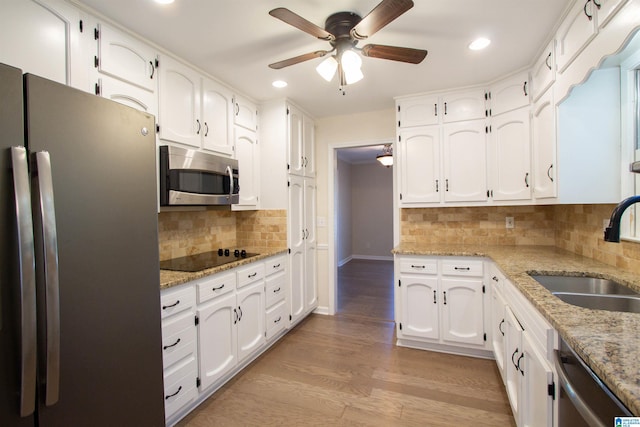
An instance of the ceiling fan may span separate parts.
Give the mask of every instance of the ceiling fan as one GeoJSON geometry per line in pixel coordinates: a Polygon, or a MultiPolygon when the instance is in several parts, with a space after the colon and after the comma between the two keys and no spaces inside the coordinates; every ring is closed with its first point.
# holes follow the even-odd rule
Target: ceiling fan
{"type": "Polygon", "coordinates": [[[332,80],[337,70],[340,80],[340,89],[344,95],[342,87],[360,80],[363,76],[360,69],[361,59],[357,52],[366,57],[391,60],[414,64],[418,64],[428,55],[426,50],[403,47],[381,45],[377,44],[368,44],[360,48],[355,47],[359,41],[364,40],[371,36],[414,6],[413,0],[383,0],[363,18],[353,12],[340,12],[330,15],[326,20],[324,28],[319,27],[304,18],[285,8],[278,8],[271,10],[269,14],[319,39],[328,41],[332,48],[328,50],[319,50],[270,64],[270,68],[279,69],[320,57],[336,52],[320,64],[316,69],[320,75],[328,81],[332,80]]]}

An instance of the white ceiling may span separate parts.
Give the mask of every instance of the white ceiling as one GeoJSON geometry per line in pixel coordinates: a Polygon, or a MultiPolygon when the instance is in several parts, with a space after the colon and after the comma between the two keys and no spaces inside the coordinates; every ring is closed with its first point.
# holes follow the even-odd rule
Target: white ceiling
{"type": "Polygon", "coordinates": [[[551,34],[570,0],[415,0],[414,7],[360,45],[371,43],[427,49],[429,53],[426,59],[419,65],[363,57],[364,80],[347,87],[346,96],[339,95],[336,81],[327,84],[315,71],[320,58],[279,70],[268,69],[268,64],[312,51],[328,49],[329,45],[269,15],[269,9],[285,7],[321,27],[328,16],[339,11],[352,11],[364,16],[378,4],[378,0],[177,0],[172,5],[159,5],[151,0],[72,0],[87,6],[191,63],[258,102],[278,98],[289,98],[316,118],[321,117],[393,108],[395,96],[468,86],[488,82],[530,65],[551,34]],[[477,52],[467,50],[467,45],[478,36],[489,37],[493,42],[486,50],[477,52]],[[290,84],[284,89],[272,88],[271,82],[280,78],[290,84]]]}

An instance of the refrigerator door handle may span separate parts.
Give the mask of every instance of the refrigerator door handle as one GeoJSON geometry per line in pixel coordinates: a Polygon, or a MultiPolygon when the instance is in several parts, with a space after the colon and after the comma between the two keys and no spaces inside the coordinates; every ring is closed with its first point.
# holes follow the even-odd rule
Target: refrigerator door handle
{"type": "Polygon", "coordinates": [[[44,283],[42,288],[45,292],[46,318],[46,323],[45,388],[45,397],[44,402],[47,407],[57,403],[59,396],[60,358],[60,324],[57,234],[55,216],[53,186],[50,155],[45,151],[35,152],[35,161],[37,169],[37,187],[43,250],[44,283]]]}
{"type": "Polygon", "coordinates": [[[11,147],[11,156],[16,215],[18,255],[19,259],[20,301],[20,398],[19,406],[20,416],[25,417],[34,413],[35,407],[37,354],[36,321],[36,290],[33,223],[27,155],[25,147],[11,147]]]}

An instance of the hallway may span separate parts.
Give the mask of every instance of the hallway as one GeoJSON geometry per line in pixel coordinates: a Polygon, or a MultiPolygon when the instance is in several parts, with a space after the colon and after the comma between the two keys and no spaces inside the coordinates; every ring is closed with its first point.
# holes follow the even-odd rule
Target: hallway
{"type": "Polygon", "coordinates": [[[393,261],[381,261],[354,259],[338,268],[338,295],[337,314],[344,316],[356,316],[379,320],[394,321],[393,288],[393,261]]]}

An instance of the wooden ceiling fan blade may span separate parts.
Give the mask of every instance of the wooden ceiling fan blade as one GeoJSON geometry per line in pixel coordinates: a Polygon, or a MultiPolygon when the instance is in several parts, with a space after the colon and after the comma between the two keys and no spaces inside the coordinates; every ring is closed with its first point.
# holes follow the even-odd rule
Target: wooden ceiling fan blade
{"type": "Polygon", "coordinates": [[[351,30],[351,36],[356,39],[361,40],[371,36],[385,26],[410,9],[414,6],[413,0],[383,0],[351,30]]]}
{"type": "Polygon", "coordinates": [[[415,64],[421,63],[427,55],[427,50],[382,45],[372,44],[368,44],[361,49],[363,56],[368,57],[391,60],[415,64]]]}
{"type": "Polygon", "coordinates": [[[334,35],[328,32],[324,29],[314,24],[293,12],[285,8],[280,7],[272,10],[268,13],[272,16],[319,39],[330,41],[335,39],[334,35]]]}
{"type": "Polygon", "coordinates": [[[269,67],[273,69],[280,69],[303,62],[319,57],[322,57],[331,51],[322,50],[320,51],[316,51],[294,57],[281,61],[270,64],[269,63],[269,67]]]}

